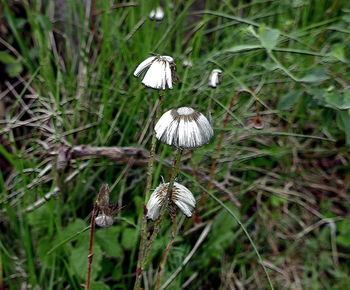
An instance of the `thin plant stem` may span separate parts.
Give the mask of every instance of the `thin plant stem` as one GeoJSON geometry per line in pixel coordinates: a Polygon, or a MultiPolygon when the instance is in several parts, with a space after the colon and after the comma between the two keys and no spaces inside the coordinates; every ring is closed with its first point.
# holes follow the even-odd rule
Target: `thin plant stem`
{"type": "Polygon", "coordinates": [[[176,270],[169,278],[160,288],[160,290],[166,289],[178,275],[186,265],[191,259],[198,249],[208,234],[211,228],[213,222],[209,222],[208,224],[202,232],[195,245],[188,255],[183,261],[182,263],[176,270]]]}
{"type": "Polygon", "coordinates": [[[260,264],[264,271],[268,281],[271,290],[275,289],[274,288],[271,280],[262,258],[254,242],[246,228],[238,217],[234,214],[232,210],[228,207],[218,198],[199,183],[196,184],[204,191],[214,200],[230,214],[240,227],[248,239],[253,248],[254,251],[258,258],[260,264]]]}
{"type": "MultiPolygon", "coordinates": [[[[208,192],[212,189],[215,171],[216,169],[218,160],[223,142],[225,135],[225,130],[221,130],[218,143],[216,145],[215,151],[210,169],[210,171],[208,183],[208,192]]],[[[234,107],[234,106],[237,102],[239,94],[243,92],[248,92],[245,90],[238,90],[233,96],[231,99],[228,109],[223,122],[223,128],[225,129],[228,125],[231,118],[231,113],[234,107]]],[[[206,202],[207,196],[206,194],[203,194],[200,199],[199,204],[201,206],[206,202]]]]}
{"type": "Polygon", "coordinates": [[[96,222],[96,218],[100,210],[105,210],[104,207],[106,206],[104,200],[107,193],[109,196],[109,189],[107,184],[105,184],[101,186],[101,187],[93,208],[91,215],[90,228],[89,237],[88,258],[88,262],[87,277],[85,285],[85,290],[90,290],[91,284],[91,275],[92,271],[93,257],[94,253],[93,252],[94,238],[96,222]]]}
{"type": "MultiPolygon", "coordinates": [[[[218,143],[217,143],[213,159],[210,169],[210,178],[208,184],[208,189],[209,191],[212,187],[213,179],[215,171],[217,165],[217,161],[220,153],[225,134],[225,131],[221,131],[218,143]]],[[[238,96],[240,92],[239,90],[238,93],[234,94],[229,105],[228,112],[232,111],[234,106],[237,102],[238,96]]],[[[223,128],[226,128],[230,120],[230,115],[231,114],[227,113],[223,122],[223,128]]]]}
{"type": "MultiPolygon", "coordinates": [[[[165,201],[160,211],[160,216],[155,222],[152,234],[149,239],[148,243],[144,242],[144,253],[143,258],[137,271],[137,275],[134,287],[134,289],[140,289],[141,281],[142,274],[148,262],[149,253],[156,238],[159,232],[161,224],[166,208],[168,208],[169,203],[173,186],[180,166],[183,149],[178,149],[175,157],[172,170],[172,174],[170,179],[166,195],[165,201]]],[[[146,242],[146,237],[145,240],[146,242]]]]}
{"type": "Polygon", "coordinates": [[[88,262],[87,277],[85,287],[86,290],[90,290],[91,282],[91,277],[93,258],[93,246],[94,242],[95,226],[96,225],[95,221],[98,211],[98,205],[96,200],[93,209],[90,224],[89,240],[88,257],[88,262]]]}
{"type": "Polygon", "coordinates": [[[243,224],[240,220],[224,203],[209,191],[207,191],[208,195],[223,207],[234,219],[239,225],[248,239],[252,246],[264,271],[266,275],[270,288],[271,289],[273,290],[274,288],[271,280],[267,270],[260,254],[255,244],[247,230],[243,224]]]}
{"type": "Polygon", "coordinates": [[[173,215],[172,218],[172,227],[171,238],[167,245],[165,250],[164,250],[163,254],[159,267],[156,280],[156,284],[155,288],[156,290],[160,289],[161,284],[160,286],[162,275],[164,274],[165,266],[170,250],[171,249],[173,244],[175,241],[177,233],[177,227],[176,216],[176,212],[174,217],[173,215]]]}
{"type": "MultiPolygon", "coordinates": [[[[139,289],[140,287],[142,275],[142,266],[144,259],[145,254],[146,242],[148,236],[147,229],[148,223],[145,210],[143,213],[142,220],[140,236],[140,243],[138,257],[136,272],[136,278],[135,282],[134,289],[139,289]]],[[[155,149],[157,140],[156,138],[155,131],[153,130],[151,143],[150,154],[147,171],[147,177],[145,193],[145,204],[147,204],[150,194],[152,184],[155,156],[155,149]]],[[[160,90],[158,96],[158,101],[157,99],[158,105],[156,111],[155,119],[159,119],[161,111],[161,105],[163,94],[160,90]]]]}

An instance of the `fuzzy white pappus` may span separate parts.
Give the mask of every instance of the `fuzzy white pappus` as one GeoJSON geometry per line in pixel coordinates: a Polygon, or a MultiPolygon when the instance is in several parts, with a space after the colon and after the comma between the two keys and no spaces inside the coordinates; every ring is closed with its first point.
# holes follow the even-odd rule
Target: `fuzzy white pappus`
{"type": "Polygon", "coordinates": [[[173,81],[175,73],[176,68],[173,57],[167,56],[152,56],[140,63],[134,72],[134,77],[139,77],[142,73],[146,71],[142,83],[146,86],[151,88],[160,90],[171,89],[173,88],[173,81]]]}
{"type": "Polygon", "coordinates": [[[208,82],[210,87],[215,88],[216,88],[218,84],[219,84],[221,80],[220,81],[220,77],[222,73],[223,72],[219,69],[215,69],[211,71],[209,78],[209,82],[208,82]]]}
{"type": "Polygon", "coordinates": [[[189,107],[181,107],[179,108],[170,110],[163,114],[156,124],[155,129],[157,139],[168,145],[183,149],[190,149],[199,147],[209,142],[213,135],[213,130],[211,125],[207,118],[202,114],[189,107]]]}
{"type": "MultiPolygon", "coordinates": [[[[188,217],[192,217],[192,212],[196,205],[196,201],[191,191],[184,186],[174,181],[174,183],[171,194],[171,201],[188,217]]],[[[159,216],[161,208],[165,200],[166,195],[168,190],[169,183],[162,183],[154,190],[148,202],[146,207],[147,209],[147,213],[146,217],[149,219],[156,220],[159,216]]]]}
{"type": "Polygon", "coordinates": [[[149,13],[149,18],[152,20],[161,21],[164,17],[164,11],[162,7],[160,6],[159,6],[155,9],[151,10],[150,15],[149,13]]]}

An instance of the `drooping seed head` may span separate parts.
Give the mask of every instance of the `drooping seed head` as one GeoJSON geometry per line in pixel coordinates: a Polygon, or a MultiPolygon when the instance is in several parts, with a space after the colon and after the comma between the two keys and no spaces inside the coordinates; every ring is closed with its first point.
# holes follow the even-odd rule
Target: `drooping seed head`
{"type": "Polygon", "coordinates": [[[162,7],[160,6],[159,6],[155,9],[151,10],[150,15],[149,13],[149,18],[152,20],[161,21],[164,17],[164,11],[162,7]]]}
{"type": "Polygon", "coordinates": [[[213,135],[213,129],[206,117],[199,112],[189,107],[182,107],[170,110],[163,114],[156,124],[155,129],[157,139],[168,145],[184,149],[191,149],[199,147],[209,142],[213,135]]]}
{"type": "Polygon", "coordinates": [[[106,228],[112,226],[114,221],[112,216],[107,215],[103,213],[101,213],[96,217],[95,221],[98,226],[106,228]]]}
{"type": "Polygon", "coordinates": [[[160,90],[171,89],[173,88],[173,83],[175,75],[176,66],[172,57],[168,56],[152,56],[140,63],[134,72],[134,76],[139,77],[145,71],[144,79],[143,77],[142,83],[146,86],[151,88],[160,90]]]}
{"type": "Polygon", "coordinates": [[[214,88],[218,87],[217,86],[221,81],[220,79],[222,72],[220,69],[215,69],[213,70],[212,70],[209,77],[209,81],[208,83],[210,87],[214,88]]]}
{"type": "MultiPolygon", "coordinates": [[[[192,193],[184,186],[176,182],[175,182],[172,189],[170,196],[173,203],[188,217],[192,217],[192,212],[196,205],[196,201],[192,193]]],[[[147,204],[147,213],[146,217],[155,221],[159,216],[161,208],[165,200],[168,189],[169,183],[162,183],[154,190],[147,204]]]]}

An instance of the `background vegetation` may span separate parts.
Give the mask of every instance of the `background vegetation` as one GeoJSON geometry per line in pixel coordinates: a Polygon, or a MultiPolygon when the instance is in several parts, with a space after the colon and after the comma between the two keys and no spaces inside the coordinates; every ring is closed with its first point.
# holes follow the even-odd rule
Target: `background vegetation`
{"type": "MultiPolygon", "coordinates": [[[[169,257],[163,282],[177,269],[196,243],[205,226],[211,224],[210,231],[188,264],[171,285],[171,289],[268,289],[267,279],[251,243],[227,210],[239,217],[254,241],[276,289],[350,289],[349,149],[350,139],[350,99],[349,76],[350,5],[348,0],[310,0],[164,1],[165,18],[158,23],[148,18],[149,13],[160,1],[83,1],[64,0],[50,1],[3,1],[1,6],[0,39],[0,60],[1,64],[0,125],[0,288],[79,289],[84,282],[87,261],[88,217],[101,185],[108,182],[112,189],[111,197],[120,207],[114,226],[97,230],[93,271],[94,289],[130,289],[134,282],[140,224],[146,175],[145,167],[127,163],[117,164],[109,159],[72,160],[63,175],[57,178],[56,157],[60,145],[131,146],[149,149],[152,127],[150,123],[157,92],[143,87],[132,75],[136,66],[152,52],[175,57],[179,81],[172,91],[165,91],[163,110],[181,106],[192,106],[211,117],[216,134],[210,144],[185,156],[185,164],[199,171],[198,175],[181,172],[178,180],[190,189],[197,199],[206,196],[199,204],[194,218],[185,220],[169,257]],[[215,174],[217,185],[210,191],[221,203],[207,196],[205,182],[197,176],[208,176],[225,115],[230,113],[230,123],[226,129],[215,174]],[[214,67],[223,69],[223,81],[216,90],[207,86],[209,73],[214,67]],[[232,112],[228,112],[228,104],[239,89],[255,90],[256,96],[240,93],[232,112]],[[256,102],[264,125],[263,130],[255,130],[252,126],[257,114],[256,102]],[[57,195],[33,210],[32,205],[49,193],[50,197],[58,185],[57,195]],[[183,60],[191,60],[192,67],[182,67],[183,60]]],[[[162,229],[154,247],[146,280],[150,285],[171,230],[168,222],[162,229]]],[[[153,189],[170,170],[161,162],[156,165],[153,189]]],[[[160,144],[156,153],[162,160],[170,158],[172,149],[160,144]]]]}

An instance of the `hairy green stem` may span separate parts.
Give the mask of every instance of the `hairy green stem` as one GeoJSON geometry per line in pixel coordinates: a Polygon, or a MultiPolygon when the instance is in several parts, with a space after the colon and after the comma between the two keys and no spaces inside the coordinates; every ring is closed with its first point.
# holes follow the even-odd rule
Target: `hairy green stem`
{"type": "MultiPolygon", "coordinates": [[[[148,235],[147,228],[148,222],[146,217],[146,213],[144,211],[142,218],[141,230],[140,237],[140,243],[138,257],[136,273],[136,278],[135,282],[134,289],[138,289],[140,288],[142,273],[142,266],[144,259],[146,247],[146,242],[148,235]]],[[[154,166],[155,154],[156,140],[157,142],[155,131],[153,130],[151,143],[150,154],[147,171],[147,177],[145,193],[145,206],[149,200],[152,183],[154,166]]],[[[160,90],[158,96],[158,103],[156,110],[155,120],[159,119],[161,111],[161,105],[163,94],[160,90]]]]}
{"type": "MultiPolygon", "coordinates": [[[[134,289],[140,289],[141,284],[141,280],[142,274],[148,262],[149,253],[156,238],[160,230],[161,223],[166,209],[168,206],[170,201],[172,189],[180,166],[183,149],[178,149],[174,160],[174,164],[172,170],[172,174],[169,183],[164,204],[162,206],[159,218],[155,222],[152,234],[147,243],[147,232],[145,229],[145,238],[143,242],[143,249],[139,248],[141,249],[143,254],[141,258],[140,265],[137,269],[136,276],[137,274],[134,289]]],[[[146,227],[147,225],[147,218],[146,220],[146,227]]]]}
{"type": "Polygon", "coordinates": [[[159,290],[161,285],[160,286],[162,276],[163,276],[167,259],[170,251],[175,241],[177,233],[176,212],[173,217],[172,215],[172,229],[171,238],[168,243],[165,250],[164,250],[163,254],[159,267],[156,280],[155,290],[159,290]]]}

